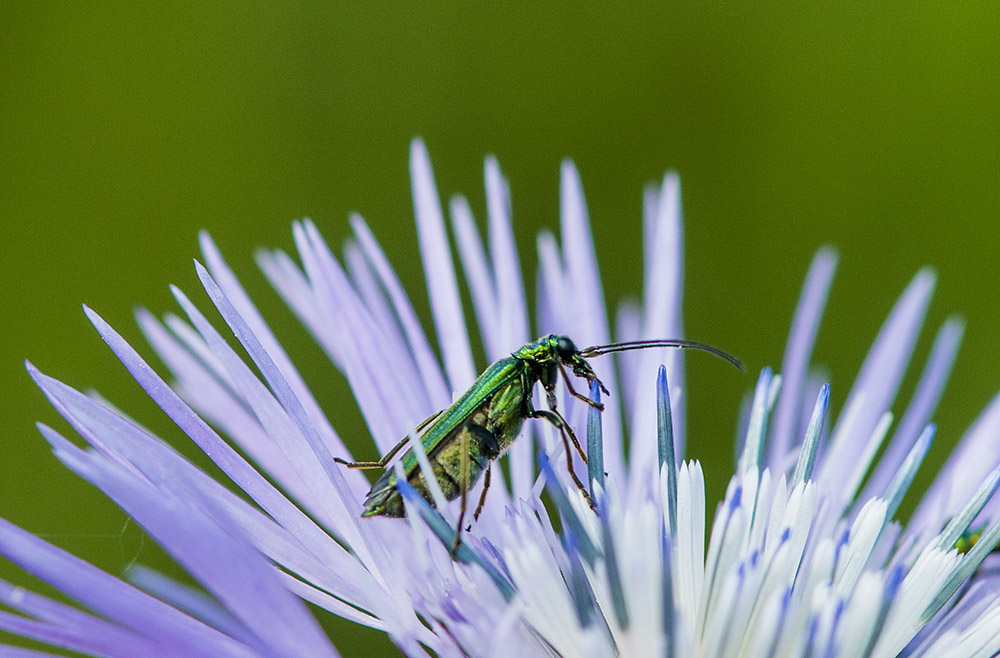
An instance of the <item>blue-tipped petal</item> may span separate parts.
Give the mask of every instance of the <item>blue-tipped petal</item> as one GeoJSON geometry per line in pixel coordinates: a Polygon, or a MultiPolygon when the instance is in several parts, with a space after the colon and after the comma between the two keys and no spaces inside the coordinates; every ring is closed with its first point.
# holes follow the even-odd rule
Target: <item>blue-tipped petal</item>
{"type": "Polygon", "coordinates": [[[751,410],[742,457],[740,461],[742,469],[747,470],[755,467],[760,463],[771,404],[773,404],[776,391],[772,389],[772,382],[780,381],[773,373],[769,367],[765,367],[760,373],[755,390],[751,410]]]}
{"type": "Polygon", "coordinates": [[[886,519],[891,520],[910,486],[931,445],[936,429],[935,424],[928,424],[923,431],[886,490],[884,497],[888,504],[886,519]]]}
{"type": "Polygon", "coordinates": [[[938,547],[945,550],[951,548],[966,531],[996,491],[1000,483],[1000,467],[992,471],[982,483],[975,493],[966,503],[956,516],[950,520],[941,534],[938,547]]]}
{"type": "MultiPolygon", "coordinates": [[[[605,479],[603,453],[602,418],[601,410],[592,405],[588,405],[587,440],[587,449],[588,483],[590,491],[592,497],[596,497],[596,488],[603,490],[605,486],[605,479]]],[[[599,386],[596,381],[591,381],[590,386],[590,398],[595,404],[600,404],[601,398],[599,386]]]]}
{"type": "Polygon", "coordinates": [[[814,408],[800,452],[799,459],[792,480],[793,487],[811,479],[823,426],[829,402],[830,390],[829,384],[824,384],[821,389],[816,402],[814,408]]]}
{"type": "Polygon", "coordinates": [[[661,365],[658,372],[657,383],[657,424],[658,456],[661,473],[666,466],[667,492],[667,512],[670,535],[676,537],[677,527],[677,473],[673,432],[669,394],[669,385],[667,379],[665,366],[661,365]]]}

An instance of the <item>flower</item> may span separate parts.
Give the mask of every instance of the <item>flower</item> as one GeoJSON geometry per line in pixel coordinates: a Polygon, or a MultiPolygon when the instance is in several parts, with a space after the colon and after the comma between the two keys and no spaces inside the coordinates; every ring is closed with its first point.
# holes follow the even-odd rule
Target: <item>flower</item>
{"type": "MultiPolygon", "coordinates": [[[[172,290],[188,319],[138,312],[139,326],[174,377],[169,384],[91,309],[85,311],[104,340],[154,401],[216,464],[242,495],[205,474],[123,413],[28,366],[37,384],[91,447],[83,450],[45,425],[39,426],[60,460],[116,501],[198,581],[201,591],[138,567],[124,583],[6,522],[0,523],[0,553],[74,599],[72,606],[2,582],[0,628],[52,647],[103,656],[336,656],[304,602],[387,633],[406,655],[715,656],[990,656],[1000,649],[1000,580],[983,565],[1000,539],[996,490],[1000,476],[991,444],[1000,429],[1000,397],[992,402],[925,493],[908,491],[935,433],[930,423],[960,342],[963,323],[952,317],[941,327],[917,388],[881,457],[900,381],[912,354],[934,283],[931,271],[919,271],[886,320],[836,421],[827,418],[829,389],[810,368],[810,354],[838,258],[827,248],[817,253],[806,280],[779,375],[765,368],[753,393],[734,477],[716,511],[707,546],[704,481],[699,461],[684,461],[683,361],[678,351],[647,349],[600,362],[601,377],[622,393],[602,413],[557,392],[571,426],[586,429],[589,464],[568,453],[551,425],[531,422],[509,451],[509,482],[496,476],[482,514],[466,533],[455,560],[448,554],[460,503],[446,503],[429,476],[435,507],[401,480],[406,519],[359,518],[369,480],[332,460],[350,453],[210,238],[202,234],[204,261],[196,270],[216,309],[253,363],[253,369],[179,289],[172,290]],[[567,475],[566,459],[589,472],[596,514],[567,475]],[[907,523],[894,518],[905,495],[921,502],[907,523]]],[[[378,450],[383,454],[421,420],[473,385],[477,372],[443,216],[425,146],[414,141],[411,162],[418,234],[441,360],[434,353],[400,281],[364,220],[352,217],[354,236],[339,263],[309,220],[293,227],[301,265],[280,250],[259,253],[262,270],[348,380],[378,450]]],[[[484,247],[467,202],[458,196],[449,205],[459,254],[488,359],[499,359],[532,339],[517,251],[511,234],[509,190],[493,158],[485,164],[489,241],[484,247]]],[[[540,235],[539,333],[569,334],[581,344],[608,344],[610,334],[579,175],[571,163],[563,164],[561,195],[561,247],[550,233],[540,235]]],[[[645,196],[645,268],[643,301],[620,309],[615,332],[619,340],[681,337],[681,229],[678,179],[670,174],[645,196]]]]}

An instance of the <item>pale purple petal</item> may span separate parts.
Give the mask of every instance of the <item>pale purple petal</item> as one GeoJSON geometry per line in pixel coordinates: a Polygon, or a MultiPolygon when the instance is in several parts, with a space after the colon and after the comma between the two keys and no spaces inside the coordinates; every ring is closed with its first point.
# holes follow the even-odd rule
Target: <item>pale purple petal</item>
{"type": "MultiPolygon", "coordinates": [[[[66,628],[5,612],[0,612],[0,631],[62,649],[90,655],[112,658],[130,658],[137,655],[178,656],[188,655],[175,649],[159,646],[147,641],[130,641],[130,638],[124,638],[98,623],[80,628],[66,628]]],[[[27,656],[31,657],[57,655],[28,652],[28,650],[0,645],[0,656],[27,656]]]]}
{"type": "MultiPolygon", "coordinates": [[[[376,281],[374,273],[358,244],[350,241],[345,246],[345,261],[351,274],[350,279],[352,288],[385,342],[386,349],[393,354],[396,379],[401,381],[422,382],[423,386],[416,385],[408,387],[421,408],[431,409],[447,403],[447,397],[442,396],[443,402],[435,401],[426,392],[431,390],[424,378],[425,367],[427,373],[426,380],[433,382],[437,370],[437,382],[443,394],[444,388],[439,368],[423,336],[418,339],[424,340],[426,362],[419,365],[414,361],[414,352],[412,346],[404,336],[399,323],[388,306],[385,296],[376,281]],[[370,288],[367,292],[358,285],[358,280],[367,281],[366,286],[370,288]]],[[[419,324],[415,321],[409,328],[414,329],[419,328],[419,324]]]]}
{"type": "MultiPolygon", "coordinates": [[[[61,658],[60,655],[12,646],[4,644],[0,644],[0,654],[5,658],[61,658]]],[[[30,637],[30,633],[21,633],[26,637],[30,637]]]]}
{"type": "MultiPolygon", "coordinates": [[[[505,357],[531,340],[524,285],[521,273],[520,262],[512,228],[510,190],[495,158],[491,156],[486,158],[484,169],[489,235],[490,256],[499,310],[498,327],[499,352],[492,359],[505,357]]],[[[511,474],[519,482],[526,482],[534,475],[535,445],[533,432],[525,432],[521,439],[512,446],[508,453],[511,474]]]]}
{"type": "MultiPolygon", "coordinates": [[[[358,504],[344,479],[341,468],[335,464],[325,445],[320,440],[299,402],[275,366],[270,356],[234,308],[206,271],[198,267],[199,278],[216,307],[268,382],[281,406],[298,428],[313,454],[309,456],[305,449],[289,453],[300,456],[299,466],[317,463],[326,480],[317,472],[303,473],[307,483],[315,494],[329,494],[329,498],[320,496],[332,525],[340,532],[366,565],[375,568],[370,541],[360,528],[357,517],[358,504]]],[[[209,324],[202,322],[198,328],[211,344],[214,333],[209,324]]],[[[221,357],[228,351],[220,342],[216,354],[221,357]]],[[[199,317],[194,308],[187,308],[192,321],[199,317]]],[[[257,382],[251,377],[246,383],[251,385],[257,382]]],[[[234,359],[232,365],[237,365],[234,359]]]]}
{"type": "MultiPolygon", "coordinates": [[[[914,533],[926,532],[935,533],[958,511],[986,477],[1000,462],[997,446],[1000,435],[1000,393],[991,401],[972,426],[968,429],[924,496],[910,520],[908,530],[914,533]]],[[[995,496],[984,510],[982,515],[988,518],[996,518],[997,501],[995,496]]]]}
{"type": "Polygon", "coordinates": [[[965,594],[947,614],[939,616],[920,633],[916,637],[910,646],[916,648],[908,655],[917,656],[928,655],[924,653],[944,632],[964,629],[971,625],[981,614],[996,603],[995,594],[1000,584],[995,578],[973,583],[965,594]]]}
{"type": "Polygon", "coordinates": [[[280,509],[287,505],[290,511],[287,499],[279,493],[233,450],[165,384],[135,351],[92,310],[85,308],[88,317],[111,349],[159,407],[244,491],[273,516],[280,517],[280,509]]]}
{"type": "MultiPolygon", "coordinates": [[[[187,336],[184,347],[147,311],[140,309],[136,315],[143,334],[175,377],[174,388],[183,395],[199,414],[212,422],[236,441],[249,456],[276,481],[307,505],[314,508],[315,501],[302,479],[279,447],[267,434],[247,408],[242,397],[238,397],[231,379],[214,355],[210,355],[211,363],[219,367],[210,371],[205,367],[206,361],[200,352],[197,359],[189,349],[195,337],[187,336]]],[[[351,485],[360,488],[363,479],[358,473],[351,485]]],[[[209,349],[200,336],[196,339],[205,349],[209,349]]],[[[179,326],[181,321],[174,316],[172,326],[179,326]]]]}
{"type": "Polygon", "coordinates": [[[930,269],[922,269],[914,278],[899,299],[880,331],[855,382],[844,406],[845,411],[854,409],[855,414],[849,427],[843,413],[831,433],[830,448],[823,460],[823,465],[816,480],[833,489],[845,480],[855,465],[855,456],[860,453],[879,420],[892,403],[911,356],[935,283],[935,276],[930,269]]]}
{"type": "MultiPolygon", "coordinates": [[[[80,652],[123,657],[142,655],[173,656],[184,656],[201,649],[176,640],[171,647],[164,640],[145,637],[124,627],[22,588],[0,581],[0,603],[31,618],[0,612],[0,629],[31,637],[39,641],[80,652]]],[[[250,651],[234,644],[223,649],[231,655],[252,655],[250,651]]],[[[220,645],[226,641],[220,637],[220,645]]]]}
{"type": "Polygon", "coordinates": [[[393,367],[393,358],[402,358],[405,347],[388,345],[385,338],[366,312],[344,273],[312,224],[294,226],[294,237],[315,295],[314,301],[322,312],[326,329],[316,336],[326,350],[337,354],[380,453],[387,452],[414,425],[433,411],[417,400],[413,382],[401,379],[393,367]]]}
{"type": "Polygon", "coordinates": [[[512,229],[510,192],[509,187],[501,172],[496,159],[491,156],[486,159],[484,174],[488,215],[490,256],[494,272],[493,278],[499,303],[499,338],[503,354],[499,354],[494,358],[499,358],[515,350],[532,339],[529,330],[524,288],[521,274],[520,263],[512,229]]]}
{"type": "MultiPolygon", "coordinates": [[[[642,339],[660,339],[683,338],[681,318],[681,303],[683,274],[682,217],[679,180],[675,174],[666,174],[657,197],[656,220],[649,226],[650,232],[645,238],[645,259],[651,261],[644,287],[642,339]]],[[[656,411],[655,383],[660,365],[666,365],[667,382],[671,389],[684,389],[683,358],[679,350],[660,348],[640,350],[636,406],[631,425],[630,480],[630,496],[641,497],[649,483],[657,480],[658,461],[655,457],[655,442],[649,438],[655,435],[656,411]]],[[[675,453],[680,460],[684,454],[685,398],[682,394],[670,396],[675,453]]]]}
{"type": "MultiPolygon", "coordinates": [[[[319,448],[313,443],[308,429],[296,424],[293,419],[294,411],[285,409],[207,320],[180,291],[175,291],[176,297],[193,323],[236,383],[242,398],[255,415],[267,434],[283,451],[286,457],[303,479],[311,494],[310,498],[318,504],[316,511],[325,522],[333,527],[338,527],[344,520],[343,511],[331,508],[329,502],[336,498],[335,490],[331,484],[332,480],[324,467],[324,460],[331,461],[324,445],[319,448]]],[[[212,291],[213,301],[223,305],[218,296],[221,292],[212,291]]],[[[348,498],[347,506],[354,504],[357,498],[353,495],[348,498]]],[[[234,324],[239,324],[233,315],[225,318],[234,324]]],[[[209,283],[205,272],[207,289],[209,283]]],[[[263,372],[266,367],[259,365],[263,372]]],[[[232,309],[226,309],[231,315],[232,309]]]]}
{"type": "Polygon", "coordinates": [[[339,450],[343,448],[343,443],[336,434],[288,356],[224,260],[207,232],[202,232],[199,236],[201,248],[206,260],[206,267],[227,297],[245,320],[248,326],[270,355],[276,367],[300,403],[317,433],[330,449],[339,450]]]}
{"type": "Polygon", "coordinates": [[[837,254],[832,248],[823,248],[814,256],[801,292],[792,323],[780,372],[783,382],[772,422],[767,463],[774,469],[790,451],[792,446],[801,442],[802,435],[798,432],[804,405],[811,409],[814,397],[803,400],[804,385],[814,344],[837,264],[837,254]]]}
{"type": "Polygon", "coordinates": [[[157,542],[221,601],[263,643],[282,655],[295,656],[301,655],[332,656],[336,654],[303,604],[280,584],[276,573],[255,549],[201,512],[201,507],[210,504],[209,498],[194,502],[178,496],[178,492],[154,488],[115,468],[95,455],[88,456],[83,451],[61,451],[57,456],[73,469],[113,498],[155,538],[157,542]]]}
{"type": "MultiPolygon", "coordinates": [[[[683,269],[683,220],[679,177],[672,172],[665,175],[658,195],[655,220],[645,237],[644,260],[650,263],[648,277],[644,281],[643,318],[642,339],[665,339],[684,338],[682,325],[683,269]]],[[[640,376],[639,391],[649,391],[661,364],[667,364],[667,377],[671,387],[684,388],[684,362],[682,352],[672,349],[648,349],[639,352],[644,372],[640,376]]],[[[676,454],[682,458],[684,452],[685,402],[681,396],[671,400],[671,414],[673,423],[676,454]]],[[[637,404],[636,413],[640,418],[653,415],[653,400],[647,395],[637,404]]]]}
{"type": "Polygon", "coordinates": [[[375,271],[382,285],[388,294],[421,378],[427,391],[431,406],[439,408],[448,404],[451,399],[441,368],[431,348],[410,301],[397,276],[374,235],[360,216],[354,215],[351,219],[352,227],[359,244],[375,271]]]}
{"type": "MultiPolygon", "coordinates": [[[[189,357],[194,359],[211,377],[217,380],[230,392],[235,392],[236,386],[223,366],[215,356],[211,349],[194,328],[179,316],[173,313],[165,313],[163,317],[163,323],[173,335],[171,341],[179,344],[179,349],[189,353],[189,357]]],[[[140,323],[140,329],[146,330],[143,324],[147,321],[156,322],[154,315],[144,308],[139,308],[136,313],[136,318],[140,323]]],[[[156,345],[152,345],[154,349],[158,349],[156,345]]]]}
{"type": "Polygon", "coordinates": [[[450,388],[454,391],[463,391],[471,385],[477,373],[473,360],[442,212],[429,157],[422,141],[418,139],[412,142],[410,160],[413,194],[420,249],[432,311],[450,388]]]}
{"type": "Polygon", "coordinates": [[[549,231],[541,231],[537,238],[537,247],[539,259],[539,277],[538,286],[539,308],[539,333],[572,334],[572,320],[570,306],[572,300],[566,293],[568,284],[559,249],[554,236],[549,231]]]}
{"type": "MultiPolygon", "coordinates": [[[[374,322],[386,336],[387,340],[394,344],[403,345],[405,342],[399,330],[399,325],[390,307],[384,291],[377,280],[374,272],[358,243],[352,240],[346,240],[344,246],[343,260],[351,283],[363,305],[371,316],[374,322]]],[[[408,368],[407,374],[417,377],[417,373],[411,359],[407,358],[401,362],[401,366],[408,368]]]]}
{"type": "MultiPolygon", "coordinates": [[[[93,444],[95,435],[107,440],[104,450],[109,459],[165,490],[188,490],[192,498],[213,500],[225,513],[228,522],[236,523],[265,555],[289,570],[322,584],[331,591],[373,608],[386,606],[378,599],[379,590],[368,572],[360,568],[353,559],[296,508],[287,517],[288,527],[294,529],[294,535],[279,527],[252,507],[196,468],[167,446],[147,435],[126,419],[67,386],[32,370],[33,377],[53,403],[81,435],[93,444]],[[337,580],[330,581],[326,574],[338,573],[337,580]],[[298,544],[307,539],[307,550],[298,544]]],[[[58,453],[74,453],[78,450],[50,428],[40,425],[43,435],[58,453]]]]}
{"type": "Polygon", "coordinates": [[[572,336],[579,346],[609,343],[609,338],[602,285],[600,280],[587,209],[579,174],[571,161],[564,161],[561,170],[560,209],[562,236],[562,254],[569,289],[564,292],[573,294],[573,303],[569,310],[577,325],[572,336]]]}
{"type": "MultiPolygon", "coordinates": [[[[181,401],[118,334],[90,309],[84,309],[104,339],[138,382],[173,421],[250,497],[285,528],[293,529],[320,555],[326,554],[325,559],[336,560],[337,554],[327,543],[340,550],[333,542],[325,541],[326,535],[298,508],[292,504],[236,453],[209,427],[181,401]]],[[[168,455],[175,463],[162,474],[165,479],[176,476],[177,469],[186,462],[177,455],[154,442],[137,442],[134,430],[131,437],[125,434],[114,448],[118,453],[124,450],[144,451],[150,455],[143,458],[143,452],[138,452],[127,460],[133,463],[142,463],[151,468],[161,467],[168,455]]],[[[72,390],[29,367],[29,372],[59,409],[75,401],[65,397],[72,390]]],[[[73,411],[66,410],[68,419],[81,413],[101,413],[103,409],[81,395],[82,400],[73,411]]],[[[211,482],[215,490],[204,491],[204,495],[219,497],[228,495],[224,488],[202,474],[203,481],[211,482]]],[[[89,432],[85,425],[76,424],[76,429],[94,445],[99,445],[96,439],[97,432],[89,432]]],[[[118,437],[118,432],[103,425],[101,434],[108,440],[118,437]]],[[[127,427],[136,428],[129,422],[127,427]]]]}
{"type": "MultiPolygon", "coordinates": [[[[323,499],[325,509],[333,521],[332,527],[341,534],[364,565],[378,579],[384,582],[383,569],[388,567],[384,544],[375,536],[361,527],[362,521],[357,517],[358,505],[346,485],[341,472],[342,467],[335,464],[323,444],[319,441],[297,401],[266,353],[241,318],[229,304],[227,299],[215,285],[210,276],[196,264],[199,276],[209,295],[225,320],[264,376],[282,407],[301,432],[316,457],[325,476],[325,480],[317,474],[311,481],[307,476],[307,483],[330,490],[330,494],[323,499]]],[[[321,265],[333,266],[332,259],[321,259],[321,265]]],[[[312,234],[312,244],[320,245],[318,235],[312,234]]],[[[402,620],[412,625],[417,620],[411,616],[402,620]]],[[[210,327],[200,328],[205,333],[210,332],[210,327]]],[[[307,232],[312,227],[306,226],[307,232]]]]}
{"type": "MultiPolygon", "coordinates": [[[[260,250],[256,251],[256,262],[270,283],[309,332],[322,346],[324,342],[319,338],[329,331],[324,323],[323,316],[315,300],[315,294],[305,274],[286,252],[279,250],[260,250]]],[[[343,372],[339,353],[327,349],[327,356],[343,372]]]]}
{"type": "MultiPolygon", "coordinates": [[[[348,621],[364,625],[374,629],[390,632],[399,628],[395,623],[387,623],[380,619],[372,616],[317,587],[285,572],[281,572],[280,574],[285,585],[289,590],[304,600],[328,611],[348,621]]],[[[429,640],[429,634],[419,634],[422,640],[429,640]]],[[[358,604],[358,600],[354,600],[354,604],[358,604]]],[[[310,579],[317,583],[320,581],[310,579]]],[[[338,597],[343,595],[338,592],[338,597]]]]}
{"type": "Polygon", "coordinates": [[[140,629],[150,639],[167,647],[188,648],[192,655],[246,656],[252,654],[216,631],[87,563],[45,542],[4,520],[0,520],[0,554],[35,576],[60,590],[102,616],[126,628],[140,629]]]}
{"type": "MultiPolygon", "coordinates": [[[[622,384],[622,401],[626,418],[634,418],[640,390],[640,376],[641,353],[636,351],[619,353],[617,356],[620,368],[620,377],[622,384]]],[[[615,341],[624,342],[639,340],[641,336],[642,308],[638,302],[626,300],[619,305],[616,321],[616,330],[615,341]]]]}
{"type": "MultiPolygon", "coordinates": [[[[608,321],[587,209],[579,174],[573,163],[567,160],[562,163],[560,185],[560,209],[562,244],[562,259],[565,264],[565,288],[557,293],[569,297],[569,335],[580,347],[610,343],[608,321]]],[[[617,477],[622,474],[612,472],[618,459],[608,456],[624,452],[621,431],[621,406],[616,397],[616,403],[606,405],[604,413],[604,438],[606,468],[617,477]]],[[[614,393],[618,385],[614,358],[606,358],[594,366],[603,382],[614,393]]],[[[580,420],[586,412],[578,405],[573,406],[580,409],[580,420]]],[[[655,372],[649,386],[655,385],[655,372]]]]}
{"type": "Polygon", "coordinates": [[[964,331],[964,321],[952,316],[942,326],[935,339],[932,349],[917,387],[892,439],[859,499],[863,500],[883,493],[890,480],[899,469],[907,455],[935,411],[951,372],[964,331]]]}
{"type": "Polygon", "coordinates": [[[497,297],[496,288],[483,245],[470,208],[466,199],[461,196],[454,196],[450,204],[450,211],[460,259],[469,289],[487,357],[491,362],[503,357],[504,352],[500,345],[500,305],[497,297]]]}
{"type": "MultiPolygon", "coordinates": [[[[642,233],[645,237],[644,244],[649,244],[656,234],[660,207],[659,196],[662,183],[649,182],[643,189],[642,220],[642,233]]],[[[643,291],[648,290],[655,262],[644,254],[643,263],[643,291]]]]}

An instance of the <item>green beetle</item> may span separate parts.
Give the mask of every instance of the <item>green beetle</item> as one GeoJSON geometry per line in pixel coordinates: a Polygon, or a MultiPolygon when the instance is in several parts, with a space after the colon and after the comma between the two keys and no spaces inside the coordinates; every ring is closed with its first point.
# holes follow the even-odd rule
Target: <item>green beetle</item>
{"type": "MultiPolygon", "coordinates": [[[[575,391],[566,368],[570,368],[574,376],[597,383],[605,394],[609,394],[586,359],[613,352],[660,347],[696,349],[712,353],[742,369],[742,364],[734,357],[709,345],[685,340],[656,340],[619,343],[578,349],[568,336],[550,334],[522,347],[508,357],[495,362],[478,377],[469,390],[450,406],[425,419],[416,429],[438,484],[447,501],[461,496],[462,501],[453,550],[459,546],[460,533],[466,510],[467,494],[482,473],[486,472],[483,490],[473,515],[476,520],[482,510],[489,485],[492,463],[511,446],[527,418],[541,418],[551,422],[559,431],[568,456],[573,446],[586,463],[586,456],[573,430],[557,410],[555,389],[558,373],[562,374],[570,395],[603,411],[602,405],[575,391]],[[548,410],[535,409],[531,400],[535,383],[541,383],[546,394],[548,410]]],[[[390,468],[373,484],[364,504],[363,517],[379,516],[400,517],[405,515],[403,500],[397,488],[397,473],[390,468]]],[[[408,483],[433,504],[425,477],[412,447],[402,456],[402,469],[408,483]]],[[[366,469],[385,468],[410,438],[406,437],[377,462],[350,462],[337,458],[337,462],[352,468],[366,469]]],[[[589,493],[573,470],[572,459],[567,459],[567,470],[588,503],[593,506],[589,493]]]]}

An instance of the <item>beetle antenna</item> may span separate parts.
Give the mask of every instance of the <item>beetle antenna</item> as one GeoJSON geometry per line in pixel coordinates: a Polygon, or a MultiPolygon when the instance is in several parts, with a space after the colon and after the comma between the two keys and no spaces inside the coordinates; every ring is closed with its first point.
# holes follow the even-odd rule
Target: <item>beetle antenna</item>
{"type": "Polygon", "coordinates": [[[727,361],[741,371],[745,371],[744,367],[740,360],[728,353],[712,346],[700,342],[678,339],[670,339],[666,340],[644,340],[593,346],[578,351],[581,356],[588,358],[610,353],[650,348],[663,347],[698,350],[710,353],[727,361]]]}

